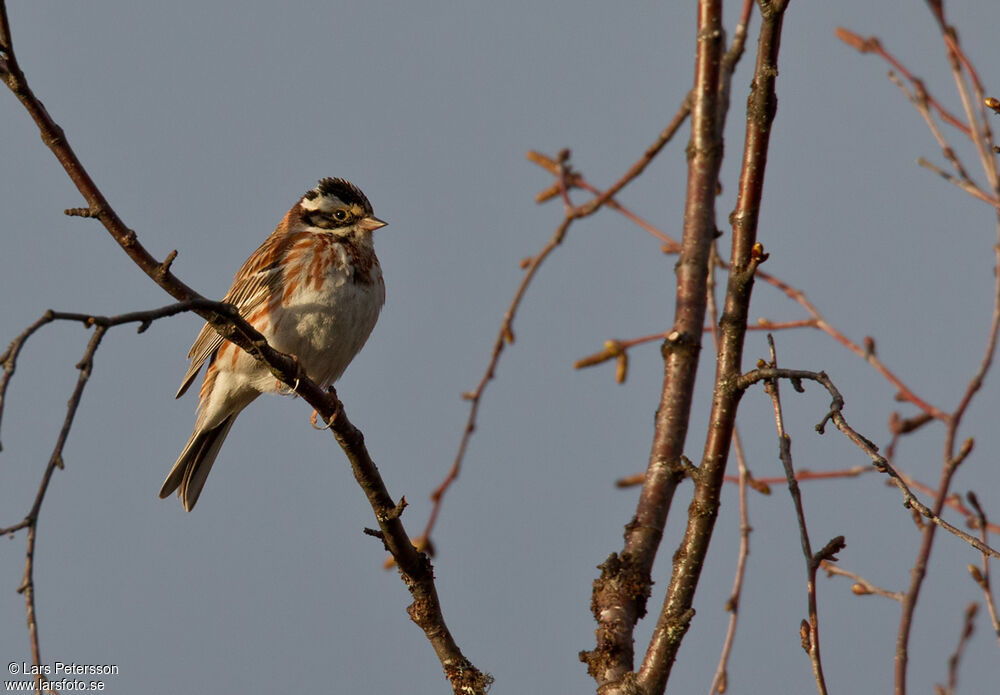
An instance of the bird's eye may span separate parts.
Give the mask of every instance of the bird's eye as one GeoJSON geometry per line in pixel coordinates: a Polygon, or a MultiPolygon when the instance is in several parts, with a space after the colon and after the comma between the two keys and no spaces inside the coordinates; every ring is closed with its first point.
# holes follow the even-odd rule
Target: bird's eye
{"type": "Polygon", "coordinates": [[[344,222],[347,219],[348,215],[346,211],[341,209],[337,209],[332,214],[334,219],[340,222],[344,222]]]}

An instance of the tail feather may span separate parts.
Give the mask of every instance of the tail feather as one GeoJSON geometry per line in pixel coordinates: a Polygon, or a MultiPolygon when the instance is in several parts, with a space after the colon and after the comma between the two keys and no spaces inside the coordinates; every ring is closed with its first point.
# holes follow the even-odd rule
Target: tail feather
{"type": "Polygon", "coordinates": [[[159,493],[159,498],[166,498],[176,490],[186,511],[191,511],[196,503],[220,449],[235,420],[236,414],[232,414],[215,427],[207,430],[194,432],[164,482],[159,493]]]}

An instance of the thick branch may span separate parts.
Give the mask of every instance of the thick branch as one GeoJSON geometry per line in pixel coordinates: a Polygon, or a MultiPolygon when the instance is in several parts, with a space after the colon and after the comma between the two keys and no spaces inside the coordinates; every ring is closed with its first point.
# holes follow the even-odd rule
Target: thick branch
{"type": "Polygon", "coordinates": [[[722,337],[718,357],[710,426],[690,508],[684,537],[677,551],[670,583],[638,679],[648,693],[662,692],[691,617],[694,596],[718,512],[720,494],[741,391],[733,387],[741,369],[742,351],[748,318],[750,297],[757,265],[765,258],[756,241],[756,236],[770,133],[777,106],[775,87],[783,15],[787,2],[763,2],[759,3],[762,18],[754,77],[748,102],[745,142],[737,205],[731,217],[733,232],[730,273],[721,325],[722,337]]]}
{"type": "Polygon", "coordinates": [[[601,567],[603,573],[594,583],[592,609],[598,624],[596,649],[580,654],[602,693],[625,692],[633,665],[633,631],[636,621],[644,615],[651,584],[650,575],[674,492],[684,475],[680,460],[686,435],[706,309],[706,285],[710,248],[716,232],[714,199],[723,149],[718,107],[723,41],[720,0],[700,0],[698,12],[698,37],[691,117],[691,137],[688,149],[688,174],[683,233],[679,260],[676,267],[677,293],[673,327],[663,344],[664,378],[647,472],[634,519],[626,526],[624,547],[621,555],[612,554],[601,567]]]}

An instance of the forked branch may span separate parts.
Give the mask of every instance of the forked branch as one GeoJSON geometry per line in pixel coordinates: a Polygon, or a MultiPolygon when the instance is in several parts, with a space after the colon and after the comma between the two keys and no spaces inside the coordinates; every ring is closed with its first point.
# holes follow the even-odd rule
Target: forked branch
{"type": "MultiPolygon", "coordinates": [[[[395,510],[396,506],[367,450],[362,433],[351,423],[333,391],[327,392],[307,377],[292,358],[271,348],[264,337],[243,319],[211,308],[198,307],[193,310],[208,321],[221,336],[237,345],[268,366],[274,376],[303,398],[326,422],[349,460],[355,477],[368,499],[386,547],[393,555],[414,600],[409,610],[410,616],[422,629],[436,652],[455,693],[484,693],[492,678],[475,668],[462,653],[444,622],[429,559],[413,546],[395,510]]],[[[204,297],[178,279],[169,268],[176,253],[159,262],[139,243],[137,234],[126,226],[98,188],[73,150],[63,132],[33,93],[15,55],[5,0],[0,0],[0,77],[22,104],[38,127],[44,142],[54,154],[87,203],[87,216],[98,220],[127,255],[157,284],[179,302],[203,301],[204,297]]]]}

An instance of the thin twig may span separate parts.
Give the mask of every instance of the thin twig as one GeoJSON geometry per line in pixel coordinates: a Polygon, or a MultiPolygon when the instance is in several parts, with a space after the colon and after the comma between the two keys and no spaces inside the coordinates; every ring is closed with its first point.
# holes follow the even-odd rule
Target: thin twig
{"type": "Polygon", "coordinates": [[[828,392],[832,399],[830,409],[815,429],[822,434],[828,421],[833,422],[836,427],[868,455],[876,469],[885,474],[902,494],[904,508],[915,509],[924,517],[967,543],[976,549],[993,557],[1000,558],[1000,552],[967,533],[950,524],[918,499],[904,481],[902,477],[888,461],[878,453],[878,447],[854,430],[847,422],[842,413],[844,399],[827,375],[823,372],[814,372],[803,370],[775,369],[767,367],[755,369],[739,378],[737,386],[741,389],[745,389],[757,382],[777,378],[787,379],[800,384],[804,380],[811,380],[821,384],[828,392]]]}
{"type": "Polygon", "coordinates": [[[859,596],[868,595],[876,595],[891,599],[901,603],[903,597],[903,593],[898,591],[894,592],[880,587],[874,584],[857,574],[844,569],[830,562],[824,561],[820,563],[820,568],[828,573],[829,576],[838,575],[854,580],[855,584],[851,587],[854,594],[859,596]]]}
{"type": "MultiPolygon", "coordinates": [[[[564,217],[549,240],[537,254],[523,260],[521,265],[525,272],[503,317],[486,368],[474,389],[463,393],[463,397],[470,402],[469,411],[455,458],[443,480],[431,494],[432,507],[427,523],[419,540],[428,543],[440,512],[443,497],[460,473],[470,439],[475,430],[480,403],[487,385],[493,379],[504,347],[514,341],[513,322],[527,289],[541,265],[562,242],[573,222],[593,214],[605,205],[629,216],[638,223],[644,222],[614,201],[613,197],[640,174],[671,139],[690,113],[690,94],[682,103],[674,117],[643,154],[618,181],[604,191],[598,191],[587,184],[583,178],[569,169],[565,158],[554,160],[538,152],[528,151],[528,159],[553,173],[558,178],[551,189],[537,197],[540,203],[555,195],[561,196],[565,203],[564,217]],[[569,189],[578,186],[594,193],[594,198],[581,205],[573,205],[569,200],[569,189]]],[[[661,240],[666,244],[677,243],[660,233],[661,240]]]]}
{"type": "Polygon", "coordinates": [[[76,385],[68,402],[66,414],[55,445],[44,472],[32,506],[21,526],[28,529],[24,572],[22,582],[18,588],[18,592],[23,594],[26,602],[27,624],[32,653],[33,662],[36,666],[35,683],[37,694],[42,692],[41,682],[43,674],[36,603],[35,599],[34,562],[37,538],[37,524],[41,507],[55,469],[64,467],[63,451],[85,387],[92,372],[94,355],[105,333],[109,329],[105,326],[97,326],[77,367],[80,372],[76,385]]]}
{"type": "MultiPolygon", "coordinates": [[[[606,201],[605,207],[614,210],[663,243],[662,249],[666,253],[678,253],[681,245],[674,239],[660,230],[650,222],[614,199],[606,201]]],[[[533,149],[525,153],[528,160],[540,166],[555,176],[559,176],[559,163],[554,159],[533,149]]],[[[565,185],[567,189],[579,188],[587,191],[596,196],[601,195],[602,191],[588,182],[580,172],[572,170],[566,178],[565,185]]],[[[560,185],[558,181],[534,196],[537,203],[542,203],[560,195],[560,185]]]]}
{"type": "MultiPolygon", "coordinates": [[[[3,375],[0,379],[0,422],[2,422],[3,411],[7,387],[16,370],[17,359],[24,344],[35,332],[53,319],[45,315],[28,327],[10,343],[8,347],[0,358],[3,368],[3,375]]],[[[0,451],[2,451],[2,444],[0,444],[0,451]]]]}
{"type": "MultiPolygon", "coordinates": [[[[938,23],[947,56],[967,121],[963,124],[928,94],[921,81],[915,78],[902,64],[883,49],[879,40],[873,37],[865,39],[844,29],[837,29],[837,36],[862,52],[874,52],[880,55],[913,84],[920,106],[927,104],[936,109],[945,121],[960,127],[974,144],[991,192],[986,193],[970,183],[967,174],[959,167],[959,179],[926,162],[921,163],[975,196],[995,206],[1000,199],[1000,177],[997,167],[982,83],[973,65],[959,44],[957,34],[945,21],[943,2],[927,2],[928,6],[938,23]],[[965,78],[966,73],[972,83],[972,95],[965,78]]],[[[958,447],[957,432],[966,411],[992,365],[1000,329],[1000,242],[995,247],[993,312],[985,351],[979,366],[954,411],[941,419],[947,424],[940,481],[935,491],[930,516],[935,523],[924,527],[920,547],[912,568],[910,585],[903,598],[895,660],[895,695],[905,695],[908,659],[908,648],[915,610],[929,563],[937,525],[948,527],[940,520],[940,512],[951,497],[949,492],[952,479],[958,466],[971,449],[971,439],[958,447]]],[[[905,487],[903,477],[896,474],[894,482],[905,487]]],[[[997,235],[1000,240],[1000,213],[998,213],[997,235]]],[[[929,123],[940,144],[943,140],[929,123]]]]}
{"type": "MultiPolygon", "coordinates": [[[[734,643],[738,622],[743,583],[750,549],[750,535],[752,531],[749,520],[747,488],[751,479],[738,427],[733,428],[733,449],[738,467],[739,535],[740,541],[732,590],[725,608],[731,613],[719,660],[709,691],[709,695],[721,695],[728,690],[728,662],[734,643]]],[[[717,304],[715,293],[715,279],[717,267],[716,263],[710,263],[708,294],[707,294],[709,318],[712,327],[713,343],[717,352],[721,337],[719,328],[717,304]]],[[[737,30],[742,27],[745,36],[745,21],[748,17],[748,11],[737,30]]],[[[717,246],[713,243],[712,252],[713,256],[717,256],[718,252],[717,246]]],[[[748,0],[747,5],[753,6],[748,0]]]]}
{"type": "MultiPolygon", "coordinates": [[[[945,496],[945,505],[954,510],[966,518],[966,523],[974,528],[978,528],[978,522],[976,518],[976,513],[963,504],[960,495],[952,493],[945,496]]],[[[921,482],[900,471],[900,476],[907,485],[933,498],[938,497],[938,490],[929,485],[921,482]]],[[[988,532],[994,534],[1000,534],[1000,524],[987,521],[985,527],[988,532]]]]}
{"type": "Polygon", "coordinates": [[[966,647],[975,630],[975,620],[979,607],[977,603],[971,602],[967,606],[964,612],[963,624],[955,651],[951,655],[948,660],[948,684],[946,689],[936,685],[936,691],[950,695],[955,695],[957,686],[959,666],[966,647]]]}
{"type": "MultiPolygon", "coordinates": [[[[772,326],[777,328],[814,327],[824,332],[850,351],[867,362],[898,390],[899,397],[910,402],[928,414],[939,420],[947,421],[948,414],[923,400],[892,371],[885,364],[867,344],[874,342],[866,337],[866,345],[862,346],[852,341],[841,331],[831,324],[802,291],[771,274],[758,270],[756,277],[779,289],[808,312],[812,318],[782,323],[772,323],[764,319],[759,319],[756,325],[748,325],[747,330],[767,330],[772,326]]],[[[654,334],[631,340],[632,345],[658,340],[665,334],[654,334]]],[[[662,240],[664,234],[644,221],[643,228],[662,240]]],[[[663,246],[664,253],[675,253],[677,243],[668,237],[669,243],[663,246]]],[[[720,259],[716,263],[727,270],[730,264],[720,259]]],[[[581,362],[588,361],[584,366],[590,366],[589,358],[581,358],[581,362]]],[[[628,341],[620,341],[626,348],[631,346],[628,341]]],[[[635,216],[629,211],[630,219],[635,216]]]]}
{"type": "Polygon", "coordinates": [[[802,306],[817,322],[817,328],[828,334],[844,347],[867,362],[897,389],[900,398],[908,401],[925,412],[942,421],[947,421],[949,415],[920,398],[893,372],[885,365],[870,346],[875,342],[866,338],[866,346],[858,345],[827,321],[802,291],[792,286],[780,279],[764,271],[758,271],[757,277],[762,280],[781,290],[788,296],[802,306]]]}
{"type": "MultiPolygon", "coordinates": [[[[756,325],[748,325],[747,330],[768,330],[804,327],[814,327],[824,332],[850,351],[867,362],[897,389],[900,398],[908,401],[938,420],[947,421],[948,414],[923,400],[892,371],[885,364],[869,346],[874,342],[866,337],[866,345],[862,346],[849,339],[844,333],[831,324],[802,291],[773,275],[760,270],[756,273],[758,278],[779,289],[808,312],[812,318],[786,322],[771,322],[765,319],[759,319],[756,325]]],[[[628,340],[608,342],[617,344],[612,348],[625,350],[633,346],[661,339],[670,332],[663,334],[659,333],[628,340]]],[[[664,253],[676,253],[678,244],[646,221],[640,219],[642,227],[661,240],[666,238],[668,242],[663,247],[664,253]]],[[[603,351],[581,359],[576,363],[581,367],[599,363],[616,357],[618,353],[610,354],[603,351]]],[[[624,208],[621,212],[631,219],[639,217],[624,208]]],[[[729,264],[720,259],[716,262],[721,267],[729,270],[729,264]]],[[[581,180],[577,182],[590,190],[593,188],[581,180]]],[[[703,329],[709,332],[710,326],[703,329]]]]}
{"type": "MultiPolygon", "coordinates": [[[[995,199],[1000,199],[1000,179],[992,145],[992,134],[985,108],[983,87],[976,71],[958,43],[957,33],[945,21],[943,3],[927,3],[939,24],[949,63],[970,128],[968,134],[975,146],[992,195],[995,199]],[[970,94],[965,75],[971,79],[974,94],[970,94]]],[[[944,445],[944,456],[936,496],[930,510],[935,517],[939,516],[949,495],[952,480],[959,465],[971,451],[972,439],[958,445],[958,432],[966,412],[982,385],[992,365],[1000,332],[1000,213],[998,211],[996,228],[997,242],[994,246],[994,275],[993,310],[985,348],[980,364],[947,422],[944,445]]],[[[936,534],[936,526],[928,525],[923,529],[920,548],[911,570],[911,581],[903,602],[897,638],[894,675],[896,695],[905,695],[910,640],[915,609],[922,589],[936,534]]]]}
{"type": "Polygon", "coordinates": [[[1000,198],[1000,178],[992,151],[992,134],[984,104],[985,94],[982,82],[973,64],[959,44],[957,32],[945,22],[943,5],[935,8],[931,2],[929,5],[939,24],[942,39],[947,49],[947,55],[955,83],[967,118],[972,127],[969,136],[976,148],[983,170],[996,197],[1000,198]],[[967,73],[972,83],[972,94],[970,94],[965,78],[967,73]]]}
{"type": "Polygon", "coordinates": [[[739,532],[740,542],[737,554],[737,565],[734,575],[733,586],[730,596],[726,602],[726,610],[731,613],[719,660],[709,691],[709,695],[721,695],[727,691],[729,682],[728,663],[735,640],[742,589],[750,548],[750,535],[753,529],[749,522],[747,492],[750,476],[746,463],[745,454],[738,428],[733,431],[733,450],[737,461],[738,475],[737,479],[739,507],[739,532]]]}
{"type": "Polygon", "coordinates": [[[957,177],[949,173],[922,157],[917,158],[918,165],[928,169],[939,175],[943,179],[959,188],[970,195],[996,208],[1000,209],[1000,200],[991,196],[980,189],[970,180],[957,177]]]}
{"type": "Polygon", "coordinates": [[[239,313],[230,305],[201,298],[197,298],[168,305],[158,309],[134,312],[113,316],[102,316],[78,313],[60,312],[49,310],[14,339],[0,357],[0,364],[3,368],[3,375],[0,379],[0,422],[2,422],[3,411],[7,387],[16,370],[18,357],[28,339],[43,326],[54,321],[66,321],[79,322],[86,326],[102,326],[106,328],[129,323],[140,323],[139,332],[144,332],[153,321],[181,313],[193,311],[209,311],[239,319],[239,313]]]}
{"type": "MultiPolygon", "coordinates": [[[[991,587],[990,557],[984,554],[982,560],[981,568],[977,568],[973,565],[969,565],[970,573],[977,584],[982,590],[995,635],[1000,641],[1000,620],[991,587]]],[[[978,498],[975,493],[970,491],[966,494],[970,504],[975,510],[977,526],[980,530],[982,539],[984,543],[988,542],[987,530],[989,526],[986,515],[979,503],[978,498]]]]}
{"type": "Polygon", "coordinates": [[[430,537],[437,520],[444,495],[459,475],[472,434],[475,430],[479,408],[486,387],[493,378],[503,350],[507,344],[514,343],[513,322],[527,289],[541,265],[562,242],[573,221],[572,217],[565,217],[557,227],[553,235],[538,253],[523,264],[526,270],[504,315],[499,328],[486,369],[474,389],[463,394],[463,398],[470,402],[469,411],[456,455],[451,467],[443,480],[431,495],[432,509],[423,532],[420,537],[426,542],[430,537]]]}
{"type": "MultiPolygon", "coordinates": [[[[842,41],[862,53],[873,53],[881,57],[908,80],[915,84],[922,84],[922,80],[914,76],[910,71],[882,46],[881,41],[876,37],[872,36],[864,38],[853,32],[842,27],[837,27],[834,34],[842,41]]],[[[943,120],[957,129],[967,136],[970,136],[970,130],[968,125],[941,105],[936,99],[928,94],[928,104],[937,111],[943,120]]]]}
{"type": "MultiPolygon", "coordinates": [[[[848,478],[855,478],[868,473],[877,472],[869,466],[853,466],[846,469],[831,471],[812,471],[808,469],[801,468],[795,471],[795,481],[802,482],[848,478]]],[[[762,494],[771,494],[770,486],[786,482],[786,477],[764,477],[760,478],[750,477],[748,483],[751,488],[762,494]]],[[[645,473],[639,473],[617,479],[614,484],[619,488],[624,488],[641,485],[645,473]]],[[[731,484],[739,484],[739,476],[725,475],[724,482],[731,484]]],[[[1000,532],[999,527],[996,532],[1000,532]]]]}
{"type": "MultiPolygon", "coordinates": [[[[765,381],[765,390],[772,400],[779,443],[779,456],[784,468],[790,495],[794,505],[800,536],[801,549],[805,559],[807,572],[808,642],[803,636],[803,646],[810,659],[819,695],[827,695],[827,687],[823,671],[819,638],[819,624],[816,591],[816,573],[822,561],[832,562],[836,559],[834,555],[845,547],[843,536],[837,538],[828,545],[822,558],[813,554],[809,537],[801,495],[795,476],[791,452],[791,440],[785,429],[778,380],[773,379],[765,381]]],[[[768,334],[771,367],[777,368],[777,360],[773,336],[768,334]]]]}
{"type": "MultiPolygon", "coordinates": [[[[623,356],[627,350],[642,344],[665,340],[669,332],[652,334],[625,340],[611,339],[605,342],[604,349],[599,352],[586,356],[574,362],[574,368],[579,369],[597,365],[623,356]]],[[[783,322],[771,322],[760,318],[757,323],[746,326],[747,330],[776,331],[809,327],[817,328],[817,319],[807,319],[783,322]]],[[[712,333],[716,328],[714,320],[710,325],[706,325],[703,329],[703,333],[712,333]]]]}
{"type": "Polygon", "coordinates": [[[912,93],[895,72],[890,71],[888,77],[907,98],[922,117],[942,151],[943,155],[952,165],[961,180],[972,182],[964,166],[953,149],[948,143],[937,122],[931,114],[929,106],[929,98],[923,84],[919,82],[914,84],[912,93]]]}

